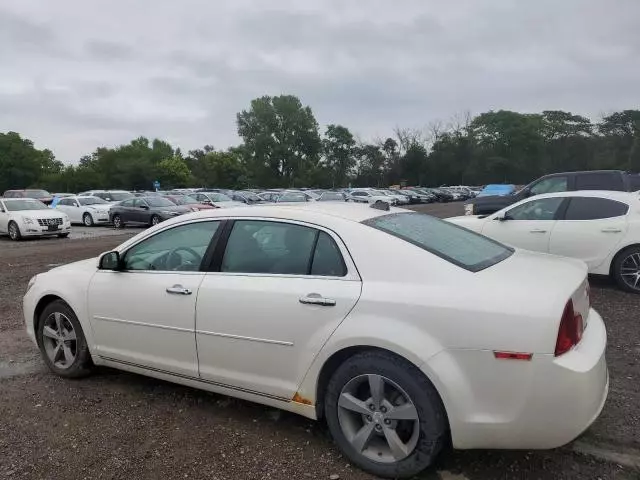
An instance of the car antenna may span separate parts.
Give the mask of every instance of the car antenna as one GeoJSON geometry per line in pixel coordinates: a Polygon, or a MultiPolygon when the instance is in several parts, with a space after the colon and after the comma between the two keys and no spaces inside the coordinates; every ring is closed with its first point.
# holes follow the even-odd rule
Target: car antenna
{"type": "Polygon", "coordinates": [[[369,208],[379,209],[377,210],[389,211],[390,209],[390,204],[386,202],[381,200],[377,200],[371,204],[369,208]]]}

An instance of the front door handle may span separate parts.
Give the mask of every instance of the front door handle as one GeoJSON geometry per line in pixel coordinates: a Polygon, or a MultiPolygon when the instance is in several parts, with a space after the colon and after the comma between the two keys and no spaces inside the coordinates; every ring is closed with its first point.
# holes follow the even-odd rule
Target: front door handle
{"type": "Polygon", "coordinates": [[[531,232],[529,233],[546,233],[547,231],[548,230],[540,229],[533,229],[529,231],[531,232]]]}
{"type": "Polygon", "coordinates": [[[606,233],[620,233],[622,230],[620,228],[610,227],[609,228],[605,228],[601,229],[601,232],[606,233]]]}
{"type": "Polygon", "coordinates": [[[166,288],[166,292],[170,294],[187,295],[191,295],[192,291],[189,289],[182,286],[182,285],[177,284],[170,287],[166,288]]]}
{"type": "Polygon", "coordinates": [[[300,298],[299,301],[300,303],[305,304],[325,306],[336,306],[336,301],[332,299],[326,298],[316,293],[312,293],[307,295],[300,298]]]}

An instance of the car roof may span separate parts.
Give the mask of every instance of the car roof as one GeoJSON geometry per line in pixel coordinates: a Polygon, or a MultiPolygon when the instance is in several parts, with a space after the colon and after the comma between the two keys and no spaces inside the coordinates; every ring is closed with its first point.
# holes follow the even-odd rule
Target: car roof
{"type": "Polygon", "coordinates": [[[553,193],[541,194],[528,198],[543,198],[566,197],[590,197],[605,198],[625,202],[631,202],[639,200],[640,196],[638,192],[609,191],[607,190],[580,190],[576,191],[557,192],[553,193]]]}

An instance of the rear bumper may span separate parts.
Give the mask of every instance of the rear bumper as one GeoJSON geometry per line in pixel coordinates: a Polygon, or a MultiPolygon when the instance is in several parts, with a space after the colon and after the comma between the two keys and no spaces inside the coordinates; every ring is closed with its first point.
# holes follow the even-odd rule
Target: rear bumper
{"type": "Polygon", "coordinates": [[[496,360],[490,351],[446,351],[437,355],[423,368],[427,374],[435,371],[439,380],[435,382],[442,396],[449,417],[454,447],[462,449],[484,448],[507,449],[546,449],[559,447],[572,441],[585,431],[598,418],[608,395],[609,379],[605,356],[606,332],[601,316],[592,309],[582,341],[574,349],[559,357],[549,354],[535,354],[530,362],[507,360],[496,360]]]}

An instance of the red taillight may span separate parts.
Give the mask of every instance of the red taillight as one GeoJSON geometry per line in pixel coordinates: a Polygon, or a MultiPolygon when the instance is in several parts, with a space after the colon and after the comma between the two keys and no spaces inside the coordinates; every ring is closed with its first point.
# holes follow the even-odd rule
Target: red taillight
{"type": "Polygon", "coordinates": [[[533,354],[531,353],[509,352],[501,351],[493,351],[495,359],[518,360],[531,361],[533,354]]]}
{"type": "Polygon", "coordinates": [[[565,353],[579,343],[582,337],[583,327],[583,319],[581,315],[574,312],[573,304],[572,300],[569,300],[566,305],[563,313],[558,333],[555,351],[555,356],[559,356],[565,353]]]}

